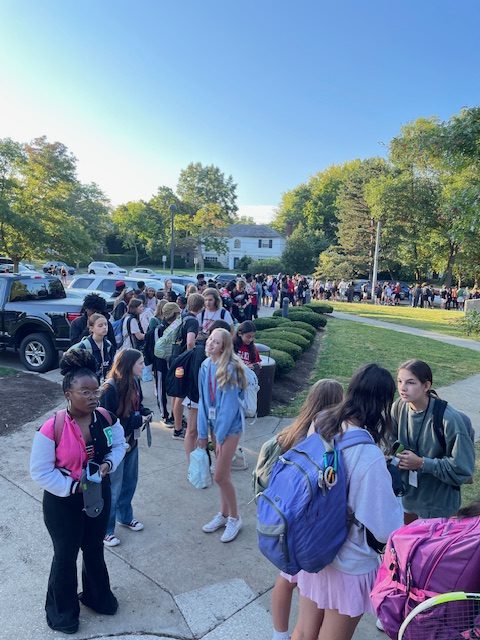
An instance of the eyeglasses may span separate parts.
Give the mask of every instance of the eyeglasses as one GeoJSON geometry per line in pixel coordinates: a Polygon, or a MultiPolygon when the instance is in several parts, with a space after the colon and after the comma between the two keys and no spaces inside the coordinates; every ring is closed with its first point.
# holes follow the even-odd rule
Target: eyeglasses
{"type": "Polygon", "coordinates": [[[100,389],[98,389],[94,391],[86,390],[71,390],[78,394],[85,398],[100,398],[102,393],[100,389]]]}

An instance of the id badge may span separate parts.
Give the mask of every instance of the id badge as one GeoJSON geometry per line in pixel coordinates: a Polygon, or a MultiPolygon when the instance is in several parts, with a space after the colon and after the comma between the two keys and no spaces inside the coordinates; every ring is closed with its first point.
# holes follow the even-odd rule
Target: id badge
{"type": "Polygon", "coordinates": [[[136,440],[140,439],[141,435],[141,428],[137,428],[135,429],[134,430],[134,439],[136,440]]]}
{"type": "Polygon", "coordinates": [[[418,487],[418,475],[417,471],[409,471],[409,485],[416,488],[418,487]]]}
{"type": "Polygon", "coordinates": [[[214,407],[210,407],[208,413],[208,419],[212,421],[216,419],[216,408],[214,407]]]}

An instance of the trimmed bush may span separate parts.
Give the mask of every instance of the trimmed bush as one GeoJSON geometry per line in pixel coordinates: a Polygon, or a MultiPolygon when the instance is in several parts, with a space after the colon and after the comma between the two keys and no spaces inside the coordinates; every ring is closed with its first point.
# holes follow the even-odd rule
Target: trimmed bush
{"type": "Polygon", "coordinates": [[[290,355],[283,351],[272,348],[270,356],[276,361],[275,377],[280,377],[286,374],[294,368],[295,364],[293,359],[290,355]]]}
{"type": "Polygon", "coordinates": [[[299,321],[308,323],[317,329],[325,326],[327,322],[326,316],[321,315],[309,310],[310,311],[297,310],[293,309],[289,311],[289,315],[292,321],[299,321]]]}
{"type": "Polygon", "coordinates": [[[322,302],[318,301],[313,301],[301,307],[297,307],[300,309],[306,307],[317,313],[322,314],[331,314],[333,311],[333,306],[327,303],[322,302]]]}
{"type": "MultiPolygon", "coordinates": [[[[306,339],[310,345],[314,338],[315,332],[314,328],[308,325],[312,331],[312,332],[303,329],[298,327],[292,326],[294,323],[292,322],[287,325],[283,325],[277,328],[263,330],[269,333],[273,333],[277,331],[285,331],[290,333],[294,333],[306,339]]],[[[306,324],[305,322],[301,324],[306,324]]]]}
{"type": "Polygon", "coordinates": [[[286,340],[301,347],[302,350],[304,351],[310,347],[310,341],[299,334],[294,332],[287,331],[280,327],[277,328],[269,329],[256,334],[256,338],[257,336],[260,343],[265,338],[267,339],[272,336],[276,339],[286,340]]]}
{"type": "Polygon", "coordinates": [[[261,342],[272,349],[277,349],[285,352],[292,356],[296,360],[301,355],[302,351],[301,347],[289,341],[280,339],[275,336],[271,336],[263,334],[259,342],[261,342]]]}
{"type": "Polygon", "coordinates": [[[292,329],[293,328],[298,328],[308,333],[312,338],[313,339],[316,333],[315,328],[311,325],[307,323],[298,321],[290,321],[290,323],[288,326],[288,330],[292,329]]]}
{"type": "Polygon", "coordinates": [[[281,325],[286,323],[290,323],[290,319],[279,317],[262,317],[254,320],[254,323],[258,331],[273,328],[281,325]]]}

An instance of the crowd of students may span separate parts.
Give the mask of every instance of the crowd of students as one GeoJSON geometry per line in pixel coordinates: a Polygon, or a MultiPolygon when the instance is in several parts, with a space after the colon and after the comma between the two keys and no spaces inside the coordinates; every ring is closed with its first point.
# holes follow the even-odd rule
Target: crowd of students
{"type": "MultiPolygon", "coordinates": [[[[148,292],[130,292],[119,284],[112,322],[120,321],[122,338],[119,345],[102,298],[93,294],[85,297],[85,315],[72,324],[72,346],[60,362],[67,409],[60,429],[57,416],[51,418],[37,431],[32,448],[31,475],[44,490],[43,515],[55,549],[46,599],[47,624],[53,629],[72,634],[78,629],[79,601],[77,594],[76,558],[81,548],[83,553],[82,591],[80,602],[101,614],[115,614],[118,604],[111,591],[102,547],[119,545],[116,524],[137,533],[145,527],[134,515],[132,505],[139,474],[138,438],[154,412],[143,404],[142,381],[146,361],[152,369],[158,406],[165,424],[173,429],[173,438],[183,440],[187,459],[196,446],[215,450],[214,479],[220,490],[219,512],[201,528],[208,534],[222,528],[221,542],[234,541],[243,526],[230,473],[244,423],[240,399],[247,385],[245,366],[257,371],[261,362],[254,343],[255,323],[234,311],[242,305],[223,306],[222,290],[206,286],[188,293],[185,300],[172,301],[169,295],[148,306],[148,292]],[[90,463],[98,464],[98,489],[96,495],[85,475],[90,463]],[[88,508],[100,511],[93,518],[88,508]]],[[[344,398],[341,386],[334,380],[322,380],[314,384],[295,422],[274,439],[280,455],[316,431],[327,441],[349,431],[363,429],[369,432],[372,446],[361,444],[344,451],[349,490],[347,505],[356,518],[334,562],[318,573],[280,574],[273,591],[272,610],[275,640],[287,639],[292,590],[298,588],[301,597],[293,640],[350,640],[363,613],[373,611],[369,596],[379,565],[379,552],[370,542],[385,543],[390,532],[417,518],[450,517],[460,508],[460,486],[470,480],[474,470],[474,446],[465,416],[448,404],[442,413],[442,442],[435,422],[440,401],[432,388],[433,380],[429,365],[412,359],[399,366],[396,386],[400,398],[394,403],[395,383],[389,372],[375,364],[363,366],[352,378],[344,398]],[[402,498],[396,498],[385,460],[393,459],[403,479],[402,498]]],[[[254,284],[237,280],[228,297],[254,284]]],[[[242,300],[254,316],[252,298],[242,300]]]]}

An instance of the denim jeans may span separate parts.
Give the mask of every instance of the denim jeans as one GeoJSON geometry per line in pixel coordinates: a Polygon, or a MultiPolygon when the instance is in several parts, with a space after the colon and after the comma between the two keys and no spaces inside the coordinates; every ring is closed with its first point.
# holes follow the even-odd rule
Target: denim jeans
{"type": "Polygon", "coordinates": [[[114,472],[110,474],[111,490],[111,506],[109,520],[107,526],[107,535],[113,535],[116,521],[126,524],[133,520],[133,511],[131,503],[136,489],[138,478],[138,446],[135,446],[132,450],[126,453],[123,460],[114,472]]]}

